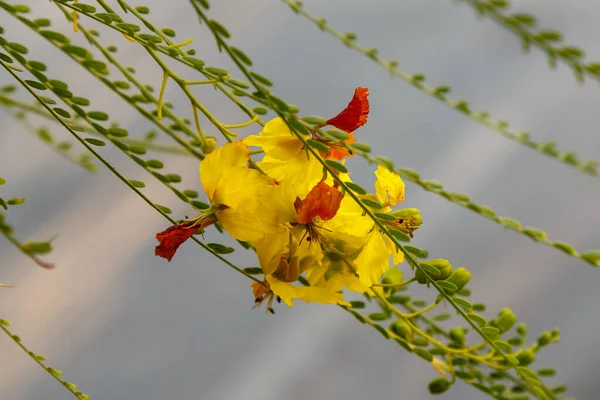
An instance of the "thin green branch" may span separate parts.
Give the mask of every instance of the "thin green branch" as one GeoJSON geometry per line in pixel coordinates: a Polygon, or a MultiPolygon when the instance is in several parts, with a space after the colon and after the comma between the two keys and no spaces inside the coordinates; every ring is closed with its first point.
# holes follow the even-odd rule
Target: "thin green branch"
{"type": "Polygon", "coordinates": [[[89,156],[87,153],[83,153],[77,156],[69,152],[69,142],[55,143],[50,133],[45,128],[37,128],[26,118],[27,114],[24,112],[15,112],[13,109],[9,108],[12,104],[5,102],[6,97],[0,95],[0,105],[6,107],[5,112],[14,119],[28,132],[40,139],[56,153],[70,162],[90,172],[97,172],[97,166],[89,161],[89,156]]]}
{"type": "Polygon", "coordinates": [[[424,84],[425,75],[419,74],[412,75],[400,70],[396,61],[388,61],[379,56],[376,48],[366,48],[355,43],[356,35],[352,33],[345,34],[333,28],[326,23],[325,19],[314,16],[304,9],[299,1],[293,0],[281,0],[290,6],[293,11],[316,24],[321,30],[328,33],[342,42],[348,47],[359,52],[387,71],[393,76],[398,77],[419,90],[437,99],[442,103],[464,114],[471,119],[499,134],[515,142],[523,145],[535,151],[596,178],[600,178],[600,170],[598,166],[598,162],[594,160],[584,161],[579,160],[575,152],[557,151],[555,142],[538,143],[530,139],[529,133],[525,132],[519,134],[509,129],[509,124],[505,121],[491,121],[487,112],[478,112],[472,111],[469,103],[463,100],[453,100],[447,97],[451,88],[447,86],[430,87],[424,84]]]}
{"type": "MultiPolygon", "coordinates": [[[[112,173],[121,181],[172,224],[177,222],[170,217],[159,207],[147,197],[127,179],[122,175],[104,158],[90,145],[82,138],[50,107],[44,102],[42,98],[21,79],[12,69],[7,67],[6,63],[0,59],[0,63],[5,70],[41,104],[60,124],[72,134],[74,138],[78,141],[89,151],[112,173]]],[[[256,282],[260,282],[259,280],[241,269],[220,255],[192,235],[191,239],[204,249],[212,254],[231,268],[251,279],[256,282]]]]}
{"type": "Polygon", "coordinates": [[[20,337],[12,333],[8,328],[10,324],[7,320],[0,319],[0,329],[19,347],[33,360],[43,369],[47,372],[73,395],[80,400],[90,400],[88,395],[77,390],[77,386],[76,385],[61,378],[62,372],[53,368],[48,366],[44,363],[45,359],[43,356],[36,354],[27,348],[22,342],[20,337]]]}
{"type": "MultiPolygon", "coordinates": [[[[66,51],[66,47],[46,36],[40,35],[53,45],[60,50],[68,57],[90,73],[115,93],[129,105],[135,109],[142,115],[189,152],[201,160],[204,156],[178,136],[173,130],[164,124],[157,118],[136,103],[130,100],[129,96],[117,89],[110,81],[97,71],[94,64],[89,63],[89,59],[81,59],[75,56],[72,52],[66,51]]],[[[86,29],[78,23],[79,29],[85,36],[88,41],[100,50],[103,55],[124,74],[125,77],[133,83],[133,76],[120,65],[116,61],[104,47],[102,47],[86,29]]],[[[174,114],[169,111],[164,113],[175,122],[190,136],[194,136],[193,132],[174,114]]],[[[34,29],[34,24],[26,18],[16,13],[8,13],[39,34],[39,30],[34,29]]],[[[135,81],[135,85],[140,91],[144,97],[151,101],[156,101],[149,91],[142,85],[135,81]]],[[[70,14],[59,4],[57,5],[69,19],[70,14]]]]}
{"type": "Polygon", "coordinates": [[[558,61],[569,67],[573,72],[578,82],[583,83],[586,76],[600,82],[600,62],[589,62],[585,60],[585,52],[580,48],[573,46],[562,45],[563,35],[557,31],[545,29],[536,29],[537,22],[535,16],[523,13],[507,14],[510,7],[510,2],[506,0],[460,0],[473,8],[479,16],[486,16],[503,28],[520,38],[523,50],[527,53],[533,45],[548,56],[548,65],[555,70],[558,61]]]}
{"type": "MultiPolygon", "coordinates": [[[[3,220],[3,218],[0,218],[0,234],[6,238],[8,242],[9,242],[22,253],[31,259],[35,263],[39,266],[43,268],[50,269],[54,268],[54,264],[41,260],[37,255],[27,249],[27,246],[18,239],[12,234],[12,227],[9,227],[3,220]]],[[[1,212],[0,216],[4,217],[1,212]]]]}
{"type": "MultiPolygon", "coordinates": [[[[207,78],[217,80],[221,83],[212,84],[223,93],[246,114],[252,119],[256,114],[252,111],[242,102],[237,97],[236,93],[259,102],[262,102],[258,97],[243,91],[244,86],[240,86],[243,82],[226,79],[221,75],[211,72],[204,67],[204,62],[197,58],[192,57],[182,49],[175,46],[160,30],[156,28],[146,20],[139,13],[135,16],[141,19],[142,23],[149,29],[163,40],[167,39],[165,42],[168,46],[162,46],[142,38],[138,33],[128,31],[123,28],[106,21],[92,13],[83,12],[72,5],[72,3],[66,0],[52,0],[52,1],[89,18],[109,28],[129,37],[143,46],[173,59],[199,72],[207,78]],[[224,88],[227,87],[232,90],[224,88]]],[[[96,0],[108,13],[115,13],[103,0],[96,0]]],[[[125,6],[125,2],[121,2],[125,6]]]]}
{"type": "MultiPolygon", "coordinates": [[[[133,154],[129,152],[127,148],[124,148],[122,144],[118,138],[110,137],[107,130],[99,124],[93,121],[89,114],[82,112],[75,106],[70,98],[64,98],[60,99],[72,110],[75,115],[79,115],[82,120],[86,121],[87,124],[94,129],[101,135],[115,145],[120,151],[145,170],[175,194],[178,198],[194,207],[195,200],[191,200],[171,184],[171,180],[166,176],[162,175],[155,171],[153,171],[151,166],[133,154]]],[[[22,66],[30,72],[35,72],[22,56],[17,59],[22,66]]],[[[56,109],[52,109],[51,113],[53,117],[57,117],[56,109]]],[[[8,51],[6,44],[0,43],[0,47],[8,51]]],[[[44,108],[50,110],[46,103],[44,103],[44,108]]],[[[163,206],[162,206],[164,211],[171,212],[163,206]]],[[[28,85],[27,87],[28,91],[31,91],[28,85]]],[[[59,121],[64,125],[62,119],[59,121]]],[[[35,99],[41,99],[39,96],[35,99]]],[[[99,144],[103,145],[104,141],[99,144]]]]}
{"type": "MultiPolygon", "coordinates": [[[[195,156],[183,148],[154,142],[154,141],[138,139],[130,137],[120,138],[120,141],[128,145],[135,146],[140,146],[152,151],[171,154],[189,156],[195,156]]],[[[26,103],[10,97],[0,94],[0,104],[8,108],[12,107],[20,110],[25,113],[31,113],[56,123],[56,120],[48,113],[36,105],[26,103]]],[[[97,131],[87,126],[83,127],[83,132],[102,137],[97,131]]],[[[75,118],[80,119],[80,115],[76,115],[75,118]]]]}

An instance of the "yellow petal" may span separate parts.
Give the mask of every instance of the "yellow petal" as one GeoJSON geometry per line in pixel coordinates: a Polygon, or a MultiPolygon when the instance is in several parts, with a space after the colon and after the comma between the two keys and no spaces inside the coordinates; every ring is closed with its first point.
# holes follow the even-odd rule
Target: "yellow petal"
{"type": "Polygon", "coordinates": [[[261,268],[266,276],[274,273],[278,266],[282,256],[289,254],[289,233],[288,231],[275,235],[268,235],[253,243],[258,257],[261,268]]]}
{"type": "Polygon", "coordinates": [[[382,235],[384,239],[388,252],[388,253],[392,255],[393,265],[397,265],[403,262],[404,260],[404,253],[396,248],[396,246],[390,238],[384,235],[382,235]]]}
{"type": "Polygon", "coordinates": [[[264,212],[271,214],[274,220],[281,224],[283,224],[296,221],[296,211],[294,207],[294,203],[297,195],[294,187],[287,181],[281,181],[279,184],[270,186],[265,193],[265,201],[263,202],[264,212]]]}
{"type": "Polygon", "coordinates": [[[269,215],[258,213],[251,213],[238,208],[229,208],[218,212],[217,211],[216,215],[224,230],[228,232],[233,237],[238,240],[251,242],[256,241],[269,234],[277,234],[283,232],[285,228],[279,225],[273,223],[272,219],[269,215]]]}
{"type": "Polygon", "coordinates": [[[386,167],[379,165],[375,173],[377,180],[375,184],[376,193],[378,198],[381,203],[385,203],[394,206],[398,203],[400,203],[404,200],[405,190],[405,185],[400,176],[396,173],[391,171],[386,167]]]}
{"type": "Polygon", "coordinates": [[[308,155],[305,151],[301,151],[295,156],[285,161],[266,156],[257,164],[268,176],[280,182],[287,181],[292,188],[293,186],[296,196],[304,199],[309,192],[323,177],[323,170],[322,166],[316,158],[308,155]]]}
{"type": "Polygon", "coordinates": [[[365,286],[369,287],[378,282],[381,277],[387,270],[389,266],[389,254],[381,233],[376,229],[374,229],[358,256],[354,261],[361,284],[365,286]]]}
{"type": "Polygon", "coordinates": [[[373,229],[374,225],[373,220],[363,214],[363,209],[347,194],[342,200],[340,207],[335,217],[323,225],[327,229],[331,230],[333,232],[330,236],[335,236],[339,233],[342,233],[363,238],[373,229]]]}
{"type": "Polygon", "coordinates": [[[246,145],[238,141],[239,142],[230,143],[218,148],[211,153],[207,155],[205,159],[200,163],[200,177],[203,188],[209,199],[212,199],[218,183],[223,175],[227,175],[232,172],[231,168],[235,169],[244,168],[249,160],[249,150],[246,145]]]}
{"type": "Polygon", "coordinates": [[[340,291],[344,288],[359,293],[363,293],[369,289],[360,283],[359,279],[353,271],[342,261],[332,261],[326,258],[321,268],[313,268],[307,271],[306,278],[311,284],[311,286],[323,288],[334,291],[340,291]]]}
{"type": "Polygon", "coordinates": [[[261,132],[257,135],[252,135],[242,140],[249,146],[254,146],[261,147],[267,156],[282,160],[287,160],[297,155],[303,149],[303,144],[298,138],[293,135],[286,123],[279,117],[271,120],[266,124],[261,132]]]}
{"type": "Polygon", "coordinates": [[[279,296],[289,307],[293,307],[293,299],[299,299],[308,302],[317,302],[325,304],[334,304],[349,305],[349,302],[344,301],[343,294],[326,289],[317,287],[295,286],[289,283],[277,280],[274,276],[271,275],[266,277],[271,289],[275,295],[279,296]]]}

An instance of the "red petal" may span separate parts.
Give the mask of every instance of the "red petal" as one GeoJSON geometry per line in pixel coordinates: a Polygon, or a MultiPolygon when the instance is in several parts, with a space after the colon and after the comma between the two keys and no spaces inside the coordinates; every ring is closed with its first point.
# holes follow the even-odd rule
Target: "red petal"
{"type": "Polygon", "coordinates": [[[336,214],[340,206],[342,198],[342,195],[340,191],[333,187],[328,186],[325,182],[320,181],[308,194],[297,211],[297,222],[301,224],[306,224],[311,222],[313,218],[318,216],[325,221],[332,219],[336,214]]]}
{"type": "Polygon", "coordinates": [[[327,121],[327,125],[331,125],[346,132],[352,132],[365,124],[367,121],[369,110],[369,105],[368,96],[369,92],[367,88],[359,87],[355,89],[354,95],[348,106],[337,115],[327,121]]]}
{"type": "Polygon", "coordinates": [[[170,261],[175,254],[180,245],[182,244],[200,229],[202,227],[198,226],[190,227],[189,224],[183,223],[185,224],[175,225],[170,227],[166,230],[157,234],[155,238],[159,241],[159,245],[155,249],[155,254],[170,261]]]}

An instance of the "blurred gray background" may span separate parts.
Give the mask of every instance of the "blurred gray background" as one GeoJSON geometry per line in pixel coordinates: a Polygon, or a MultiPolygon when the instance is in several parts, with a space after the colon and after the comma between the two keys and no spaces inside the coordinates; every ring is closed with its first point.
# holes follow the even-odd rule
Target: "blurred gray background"
{"type": "MultiPolygon", "coordinates": [[[[430,399],[425,385],[438,374],[428,365],[333,306],[297,303],[294,309],[278,306],[276,316],[266,316],[263,310],[253,310],[249,281],[191,243],[184,245],[170,264],[154,256],[155,234],[169,224],[103,168],[94,176],[66,162],[0,110],[0,174],[9,182],[1,188],[2,197],[24,196],[27,203],[6,213],[23,240],[42,240],[57,234],[54,252],[45,258],[56,263],[55,271],[42,271],[5,241],[0,239],[0,282],[15,284],[17,288],[0,290],[0,318],[7,318],[26,344],[94,399],[362,399],[367,398],[430,399]]],[[[333,116],[349,101],[355,86],[367,86],[372,94],[369,123],[355,134],[371,145],[375,154],[387,154],[399,165],[414,167],[425,178],[440,179],[449,190],[469,193],[475,201],[493,206],[499,215],[507,215],[547,231],[551,239],[567,241],[582,250],[600,248],[600,182],[505,139],[389,75],[366,58],[350,50],[275,0],[213,1],[210,15],[230,29],[233,43],[251,56],[256,71],[272,79],[278,96],[299,106],[304,114],[333,116]]],[[[543,53],[521,54],[519,40],[487,19],[478,21],[469,7],[448,1],[392,1],[306,0],[305,6],[341,30],[357,32],[359,44],[379,47],[381,56],[398,59],[403,71],[426,74],[429,85],[452,85],[452,97],[468,99],[474,110],[489,110],[494,118],[508,120],[515,131],[530,131],[536,141],[557,140],[561,149],[578,151],[582,159],[600,159],[597,106],[600,94],[597,81],[578,86],[569,69],[548,70],[543,53]]],[[[413,243],[472,271],[472,300],[486,302],[488,318],[507,305],[528,324],[532,339],[545,328],[560,327],[563,341],[540,353],[538,367],[558,367],[557,383],[568,383],[572,397],[598,399],[600,366],[598,287],[600,271],[494,224],[408,183],[405,206],[420,208],[425,222],[413,243]]],[[[113,119],[141,136],[150,126],[78,66],[68,60],[6,14],[0,13],[7,38],[29,45],[31,59],[52,60],[49,75],[66,80],[75,93],[93,98],[92,108],[107,111],[113,119]]],[[[568,42],[585,48],[589,60],[600,60],[599,27],[600,3],[596,1],[518,0],[515,10],[535,13],[541,26],[565,33],[568,42]]],[[[0,336],[0,396],[1,400],[66,399],[71,396],[5,337],[0,336]]],[[[193,47],[208,64],[231,67],[184,0],[150,1],[150,18],[156,25],[176,28],[178,41],[194,37],[193,47]]],[[[162,76],[142,48],[102,29],[104,44],[118,44],[120,61],[136,66],[138,79],[158,87],[162,76]]],[[[149,197],[173,209],[178,219],[186,214],[181,202],[113,148],[100,150],[130,178],[145,180],[149,197]]],[[[244,122],[244,115],[210,88],[197,88],[198,96],[224,123],[244,122]]],[[[181,188],[200,189],[194,159],[159,156],[167,165],[165,171],[183,173],[181,188]]],[[[36,16],[51,16],[63,33],[71,29],[51,2],[29,1],[36,16]]],[[[181,115],[191,116],[187,103],[172,83],[165,94],[181,115]]],[[[459,382],[445,397],[451,399],[480,399],[480,393],[459,382]]],[[[355,181],[371,186],[371,172],[360,159],[351,160],[355,181]]],[[[257,265],[252,253],[238,251],[229,258],[243,266],[257,265]]],[[[0,72],[0,85],[11,82],[8,74],[0,72]]],[[[200,79],[185,69],[177,69],[189,79],[200,79]]],[[[211,230],[207,241],[224,240],[211,230]]],[[[55,126],[54,136],[69,137],[55,126]]],[[[97,26],[83,18],[80,22],[89,28],[97,26]]]]}

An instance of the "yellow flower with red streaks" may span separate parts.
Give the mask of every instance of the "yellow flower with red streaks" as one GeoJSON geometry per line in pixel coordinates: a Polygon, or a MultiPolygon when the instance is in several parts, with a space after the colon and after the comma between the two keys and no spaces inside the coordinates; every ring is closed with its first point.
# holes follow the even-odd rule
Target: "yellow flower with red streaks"
{"type": "MultiPolygon", "coordinates": [[[[296,188],[300,197],[305,196],[323,176],[321,163],[305,149],[304,144],[294,135],[285,121],[278,117],[269,121],[258,135],[251,135],[243,140],[247,145],[260,147],[265,153],[264,157],[257,164],[266,174],[280,182],[287,181],[296,188]]],[[[341,113],[327,121],[326,124],[334,126],[349,133],[351,137],[345,141],[350,144],[354,140],[353,131],[366,123],[369,110],[368,93],[367,88],[356,88],[354,98],[341,113]]],[[[353,155],[335,141],[323,137],[313,132],[311,138],[328,146],[330,151],[321,153],[322,157],[338,160],[353,155]]]]}
{"type": "Polygon", "coordinates": [[[218,148],[207,156],[200,164],[200,176],[201,184],[212,206],[199,216],[178,225],[173,226],[155,236],[160,243],[155,252],[159,256],[171,259],[180,245],[195,233],[213,223],[218,221],[227,232],[236,239],[243,241],[252,241],[257,240],[268,234],[275,234],[283,230],[275,213],[265,212],[264,206],[266,194],[275,184],[274,180],[259,172],[248,167],[249,155],[249,148],[243,142],[233,142],[218,148]]]}

